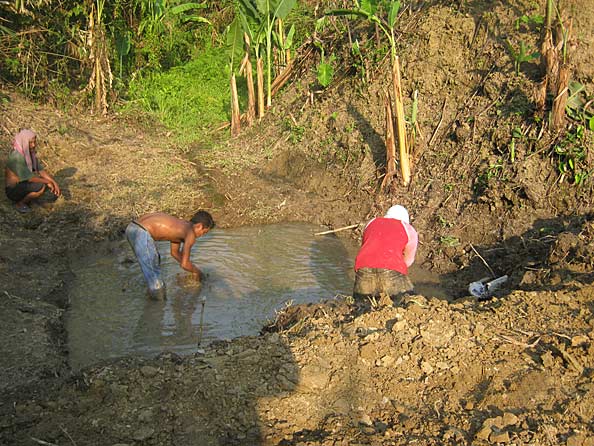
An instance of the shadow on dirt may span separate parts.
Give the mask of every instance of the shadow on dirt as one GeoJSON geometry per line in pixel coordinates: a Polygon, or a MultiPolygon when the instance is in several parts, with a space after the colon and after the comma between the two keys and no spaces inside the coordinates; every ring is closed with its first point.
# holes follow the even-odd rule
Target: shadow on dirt
{"type": "Polygon", "coordinates": [[[55,173],[55,177],[59,184],[62,194],[66,200],[70,200],[72,197],[70,190],[70,186],[73,180],[72,179],[77,171],[76,167],[67,167],[69,168],[64,168],[55,173]]]}
{"type": "Polygon", "coordinates": [[[364,138],[367,145],[371,150],[374,162],[376,166],[385,166],[386,161],[385,146],[382,136],[374,129],[369,120],[353,104],[349,104],[347,107],[348,112],[353,118],[359,131],[364,138]]]}

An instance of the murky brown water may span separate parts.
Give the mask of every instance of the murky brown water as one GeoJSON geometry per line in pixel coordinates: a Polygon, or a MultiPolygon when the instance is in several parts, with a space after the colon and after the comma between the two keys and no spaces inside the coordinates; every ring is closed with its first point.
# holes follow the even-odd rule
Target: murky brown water
{"type": "MultiPolygon", "coordinates": [[[[192,250],[192,260],[207,275],[200,289],[187,281],[188,276],[169,254],[169,243],[158,242],[167,290],[166,302],[147,299],[144,279],[131,249],[125,240],[97,248],[92,255],[73,261],[73,268],[76,278],[70,290],[71,307],[67,317],[71,366],[77,369],[103,359],[132,354],[152,355],[167,350],[186,355],[198,351],[198,341],[203,345],[216,339],[228,339],[239,336],[257,334],[264,323],[275,315],[275,311],[291,303],[314,302],[340,294],[351,295],[354,275],[352,269],[358,246],[355,242],[340,239],[333,235],[315,236],[323,227],[295,223],[232,229],[216,229],[198,240],[192,250]]],[[[440,297],[437,281],[417,268],[410,272],[419,292],[440,297]]]]}

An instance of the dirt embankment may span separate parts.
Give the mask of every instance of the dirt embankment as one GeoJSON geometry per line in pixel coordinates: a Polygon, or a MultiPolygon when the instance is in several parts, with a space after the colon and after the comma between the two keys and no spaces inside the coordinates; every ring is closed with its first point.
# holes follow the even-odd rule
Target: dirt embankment
{"type": "MultiPolygon", "coordinates": [[[[40,156],[61,183],[65,196],[51,209],[36,208],[30,215],[19,216],[4,197],[0,202],[0,279],[3,302],[0,318],[0,444],[112,445],[227,444],[297,445],[376,444],[508,444],[594,445],[592,369],[594,353],[593,223],[591,182],[580,188],[561,182],[550,152],[556,134],[537,139],[541,126],[530,117],[531,65],[516,76],[504,42],[516,32],[516,18],[540,11],[530,2],[517,0],[510,6],[487,1],[458,6],[429,3],[406,16],[400,41],[407,94],[417,87],[422,98],[419,122],[424,138],[415,151],[414,183],[408,190],[395,183],[382,195],[377,190],[385,158],[382,152],[382,75],[375,71],[365,94],[345,80],[305,107],[307,82],[290,85],[261,125],[245,131],[239,139],[204,147],[180,147],[172,142],[166,129],[120,116],[100,119],[30,103],[7,91],[2,92],[0,144],[8,148],[11,136],[22,127],[31,127],[40,134],[40,156]],[[147,361],[133,358],[98,365],[73,375],[67,366],[63,313],[68,303],[69,254],[84,255],[97,240],[120,237],[127,222],[142,213],[159,210],[186,218],[198,208],[208,208],[221,227],[298,220],[341,226],[361,223],[397,201],[408,206],[421,237],[418,263],[440,274],[445,288],[460,300],[450,303],[414,295],[398,306],[382,305],[364,313],[340,300],[298,309],[286,316],[277,333],[213,344],[194,356],[181,358],[169,353],[147,361]],[[467,298],[467,283],[492,274],[511,278],[496,299],[482,304],[467,298]],[[520,127],[525,137],[516,141],[516,159],[510,163],[508,150],[514,127],[520,127]]],[[[574,0],[567,6],[577,12],[574,76],[591,88],[592,24],[594,9],[590,2],[574,0]]],[[[534,37],[526,31],[519,37],[534,45],[534,37]]]]}

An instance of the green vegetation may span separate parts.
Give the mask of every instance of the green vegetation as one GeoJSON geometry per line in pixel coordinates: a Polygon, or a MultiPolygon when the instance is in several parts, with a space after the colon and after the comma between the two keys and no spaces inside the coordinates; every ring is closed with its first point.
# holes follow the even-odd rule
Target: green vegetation
{"type": "Polygon", "coordinates": [[[229,101],[229,86],[228,79],[229,69],[227,53],[221,48],[212,48],[196,59],[180,67],[175,68],[163,73],[154,73],[134,80],[130,85],[131,102],[127,108],[140,107],[144,110],[153,113],[168,127],[177,131],[181,139],[196,139],[204,128],[229,120],[230,116],[229,101]]]}
{"type": "Polygon", "coordinates": [[[523,25],[529,28],[533,28],[538,30],[544,25],[545,17],[539,14],[529,15],[524,14],[516,20],[515,24],[516,30],[520,30],[520,27],[523,25]]]}
{"type": "Polygon", "coordinates": [[[522,129],[518,127],[514,127],[512,130],[512,136],[509,148],[510,162],[513,163],[515,162],[516,156],[515,144],[516,140],[520,140],[524,139],[524,136],[522,132],[522,129]]]}
{"type": "Polygon", "coordinates": [[[517,51],[512,44],[508,40],[508,49],[513,60],[514,64],[515,71],[517,75],[520,73],[521,64],[525,62],[529,62],[534,60],[540,57],[540,53],[536,51],[529,53],[529,49],[522,39],[519,44],[517,51]]]}
{"type": "Polygon", "coordinates": [[[452,247],[459,246],[460,242],[458,238],[453,236],[441,236],[440,239],[440,243],[444,245],[445,246],[452,247]]]}
{"type": "Polygon", "coordinates": [[[116,96],[126,96],[128,83],[131,79],[183,65],[205,50],[206,44],[217,43],[220,29],[228,24],[210,18],[227,17],[224,10],[232,5],[232,0],[222,0],[218,2],[188,2],[181,0],[116,0],[108,2],[104,0],[87,1],[77,0],[20,0],[0,2],[0,15],[3,19],[0,29],[0,79],[16,84],[27,95],[40,98],[49,96],[46,85],[56,81],[73,90],[81,90],[86,85],[89,92],[105,85],[110,91],[99,91],[99,95],[107,95],[113,101],[116,96]]]}
{"type": "Polygon", "coordinates": [[[585,142],[585,129],[583,125],[578,125],[573,129],[566,133],[564,137],[559,143],[554,146],[554,153],[557,159],[558,165],[558,170],[560,175],[559,182],[560,184],[567,178],[570,183],[578,186],[583,184],[590,176],[593,170],[587,170],[585,161],[588,153],[588,149],[585,142]]]}
{"type": "Polygon", "coordinates": [[[321,44],[317,44],[321,51],[321,60],[317,68],[317,78],[318,82],[323,88],[327,88],[331,83],[334,77],[334,70],[333,63],[335,59],[335,55],[331,55],[328,59],[326,59],[324,50],[321,44]]]}
{"type": "Polygon", "coordinates": [[[569,92],[566,105],[566,114],[572,119],[587,126],[592,131],[594,131],[594,109],[592,105],[594,102],[594,98],[588,95],[583,84],[576,81],[570,81],[568,86],[569,92]]]}

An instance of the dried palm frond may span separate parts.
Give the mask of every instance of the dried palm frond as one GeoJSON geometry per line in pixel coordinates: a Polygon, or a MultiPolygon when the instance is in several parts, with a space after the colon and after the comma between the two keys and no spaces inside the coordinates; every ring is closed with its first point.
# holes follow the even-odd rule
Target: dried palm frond
{"type": "Polygon", "coordinates": [[[97,0],[97,4],[92,6],[89,18],[89,29],[87,33],[86,45],[88,49],[88,60],[91,67],[91,74],[88,84],[83,91],[94,91],[95,94],[94,107],[96,111],[100,111],[103,115],[107,114],[108,108],[107,93],[112,89],[113,77],[109,57],[109,50],[105,27],[102,21],[103,7],[105,0],[97,0]]]}

